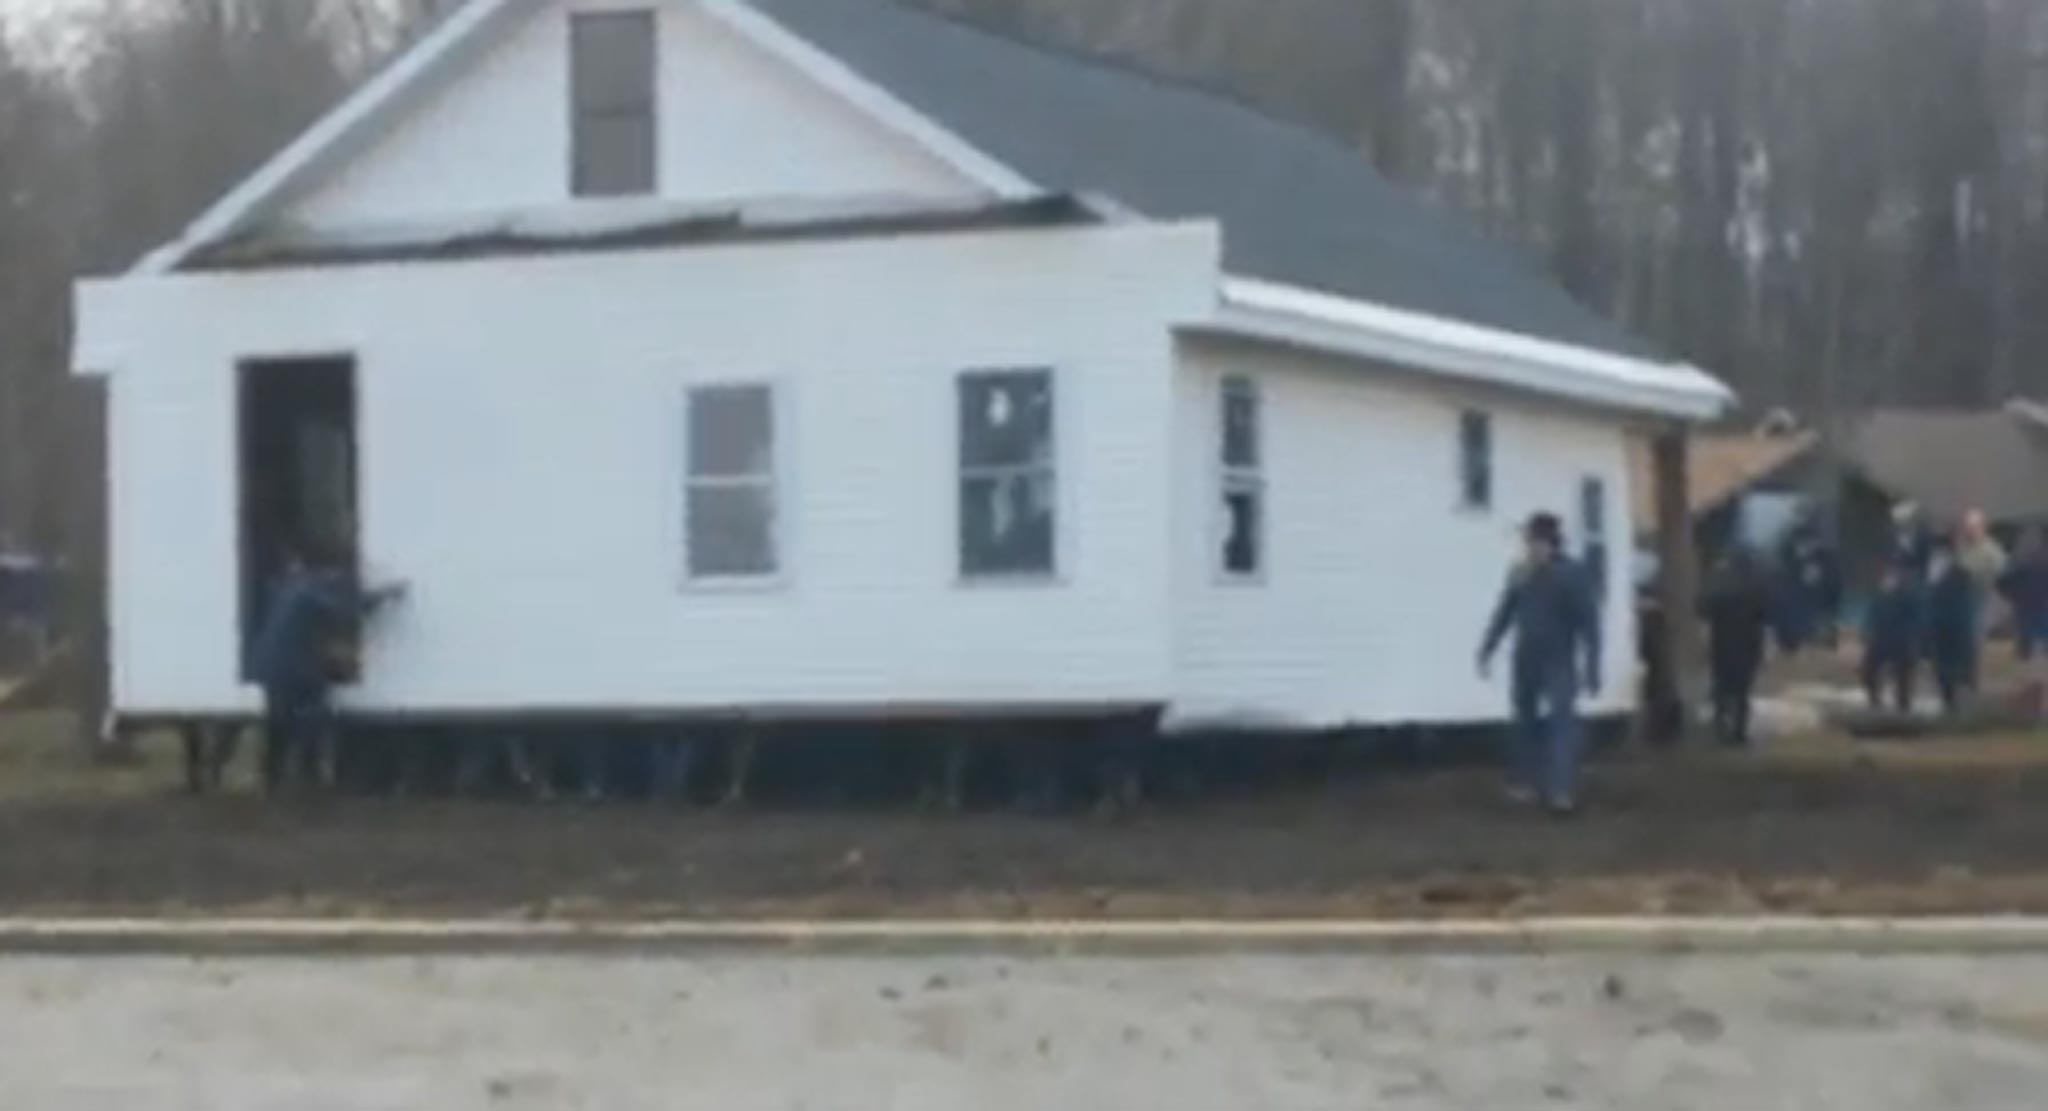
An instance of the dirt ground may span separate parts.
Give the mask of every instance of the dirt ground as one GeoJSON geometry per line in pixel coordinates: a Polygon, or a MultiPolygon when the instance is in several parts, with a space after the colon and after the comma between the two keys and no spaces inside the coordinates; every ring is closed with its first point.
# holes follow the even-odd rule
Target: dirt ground
{"type": "Polygon", "coordinates": [[[1593,767],[1587,814],[1565,823],[1508,807],[1491,768],[1366,768],[1316,782],[1275,782],[1231,796],[1157,802],[1125,817],[919,814],[914,808],[827,806],[712,809],[630,804],[311,800],[268,803],[245,791],[201,800],[182,795],[174,749],[165,745],[122,767],[93,764],[69,743],[61,717],[0,717],[0,913],[454,914],[547,917],[781,915],[854,916],[1453,916],[1615,912],[2048,913],[2048,737],[2005,737],[1862,747],[1830,737],[1779,743],[1758,754],[1614,752],[1593,767]]]}

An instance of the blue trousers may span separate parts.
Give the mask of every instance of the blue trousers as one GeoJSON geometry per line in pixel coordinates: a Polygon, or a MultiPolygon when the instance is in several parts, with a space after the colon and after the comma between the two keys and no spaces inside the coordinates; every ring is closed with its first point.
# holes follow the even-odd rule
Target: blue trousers
{"type": "Polygon", "coordinates": [[[1512,686],[1514,722],[1509,763],[1511,782],[1534,791],[1545,801],[1554,804],[1575,802],[1583,744],[1583,732],[1577,709],[1579,685],[1576,669],[1570,661],[1516,660],[1512,686]]]}
{"type": "Polygon", "coordinates": [[[332,741],[332,719],[327,690],[316,684],[280,684],[265,687],[266,719],[263,773],[266,790],[272,792],[294,781],[306,788],[321,786],[325,751],[332,741]]]}

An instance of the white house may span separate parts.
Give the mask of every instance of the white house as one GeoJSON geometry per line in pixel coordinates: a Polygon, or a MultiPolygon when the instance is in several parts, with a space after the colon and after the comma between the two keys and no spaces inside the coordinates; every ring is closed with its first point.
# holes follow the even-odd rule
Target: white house
{"type": "MultiPolygon", "coordinates": [[[[999,36],[885,0],[473,0],[131,273],[78,285],[77,371],[106,377],[110,407],[113,702],[130,721],[229,718],[255,708],[239,667],[252,590],[291,546],[327,545],[412,589],[406,605],[375,627],[350,704],[365,715],[982,715],[1158,711],[1173,728],[1243,722],[1296,728],[1499,719],[1506,699],[1469,664],[1524,515],[1543,507],[1566,515],[1587,545],[1612,544],[1606,633],[1624,664],[1631,644],[1626,436],[1716,415],[1729,393],[1584,311],[1530,268],[1383,182],[1345,146],[1211,94],[999,36]]],[[[1633,692],[1614,681],[1603,708],[1625,709],[1633,692]]]]}

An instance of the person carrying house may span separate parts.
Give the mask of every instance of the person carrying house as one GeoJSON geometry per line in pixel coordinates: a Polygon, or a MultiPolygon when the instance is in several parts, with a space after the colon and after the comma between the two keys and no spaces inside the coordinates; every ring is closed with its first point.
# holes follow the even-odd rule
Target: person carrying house
{"type": "Polygon", "coordinates": [[[1891,707],[1900,714],[1910,714],[1914,706],[1917,669],[1922,647],[1922,603],[1920,583],[1909,561],[1896,560],[1886,565],[1866,615],[1861,675],[1870,707],[1874,710],[1884,709],[1888,685],[1891,707]]]}
{"type": "Polygon", "coordinates": [[[1936,543],[1929,570],[1926,609],[1926,645],[1945,711],[1955,713],[1967,697],[1976,691],[1977,663],[1982,635],[1982,596],[1978,579],[1956,544],[1945,539],[1936,543]]]}
{"type": "Polygon", "coordinates": [[[1478,659],[1481,676],[1489,675],[1492,658],[1511,630],[1515,635],[1511,681],[1514,722],[1509,773],[1509,794],[1518,801],[1540,801],[1554,813],[1565,816],[1577,811],[1577,779],[1583,736],[1577,705],[1580,692],[1597,693],[1600,684],[1601,642],[1599,610],[1587,574],[1563,552],[1561,520],[1548,512],[1532,516],[1524,528],[1525,555],[1510,573],[1484,637],[1478,659]]]}
{"type": "Polygon", "coordinates": [[[1717,739],[1725,745],[1740,746],[1749,744],[1752,701],[1756,680],[1763,661],[1771,623],[1772,591],[1770,581],[1756,557],[1738,545],[1730,551],[1716,569],[1701,600],[1700,611],[1708,626],[1715,731],[1717,739]]]}
{"type": "Polygon", "coordinates": [[[308,787],[317,785],[323,745],[329,740],[331,691],[335,678],[335,652],[354,623],[406,593],[402,584],[364,592],[349,574],[316,566],[298,551],[287,554],[283,571],[268,584],[256,631],[249,646],[248,675],[263,691],[265,710],[264,786],[273,794],[291,778],[308,787]]]}

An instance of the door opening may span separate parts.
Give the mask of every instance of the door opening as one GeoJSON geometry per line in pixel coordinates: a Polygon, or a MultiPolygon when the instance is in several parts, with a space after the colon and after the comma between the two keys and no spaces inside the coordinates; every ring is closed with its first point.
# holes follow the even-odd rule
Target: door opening
{"type": "MultiPolygon", "coordinates": [[[[357,435],[355,363],[350,357],[255,360],[242,363],[239,374],[241,583],[240,592],[244,658],[264,609],[266,592],[294,555],[315,567],[355,576],[359,570],[357,523],[357,435]]],[[[358,631],[352,629],[334,651],[335,678],[343,682],[357,679],[358,631]]]]}

